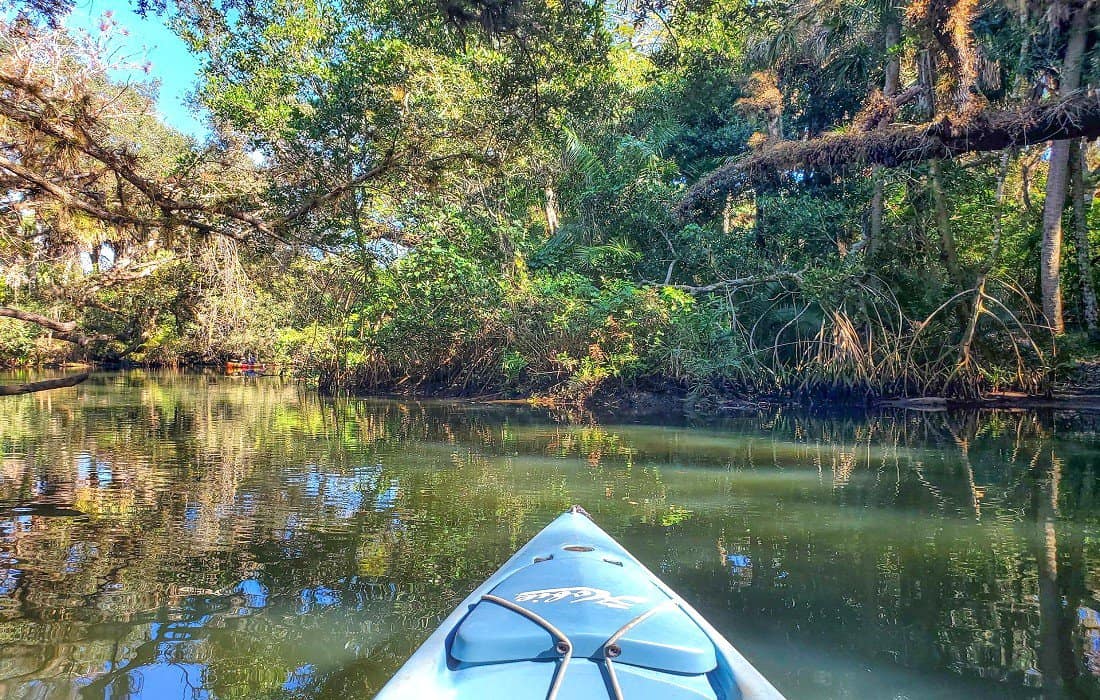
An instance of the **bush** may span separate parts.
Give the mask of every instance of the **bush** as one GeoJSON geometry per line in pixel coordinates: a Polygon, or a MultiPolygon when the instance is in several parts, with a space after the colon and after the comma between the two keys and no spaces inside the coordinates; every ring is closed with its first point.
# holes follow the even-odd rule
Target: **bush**
{"type": "Polygon", "coordinates": [[[519,258],[503,276],[481,267],[446,244],[435,244],[416,252],[391,269],[380,272],[366,301],[350,315],[343,368],[328,367],[321,374],[346,372],[346,379],[326,378],[324,384],[346,384],[358,391],[425,390],[471,393],[494,391],[590,393],[606,383],[626,384],[646,378],[670,379],[686,386],[712,383],[729,378],[741,368],[742,349],[720,308],[669,288],[636,285],[620,279],[599,284],[574,271],[529,273],[519,258]]]}
{"type": "Polygon", "coordinates": [[[4,365],[13,366],[32,364],[37,364],[40,360],[36,341],[37,329],[27,324],[6,319],[0,319],[0,360],[4,365]]]}

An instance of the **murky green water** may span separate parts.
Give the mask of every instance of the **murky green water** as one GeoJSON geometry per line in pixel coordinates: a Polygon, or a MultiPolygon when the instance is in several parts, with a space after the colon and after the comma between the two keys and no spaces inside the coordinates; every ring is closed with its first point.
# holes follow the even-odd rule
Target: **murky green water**
{"type": "Polygon", "coordinates": [[[576,502],[699,609],[791,698],[968,698],[1100,696],[1100,516],[1094,503],[1100,441],[1089,416],[899,414],[868,419],[823,419],[779,412],[686,426],[575,422],[526,408],[327,400],[280,380],[137,373],[98,376],[76,389],[0,400],[0,696],[7,698],[369,698],[454,605],[557,513],[576,502]]]}

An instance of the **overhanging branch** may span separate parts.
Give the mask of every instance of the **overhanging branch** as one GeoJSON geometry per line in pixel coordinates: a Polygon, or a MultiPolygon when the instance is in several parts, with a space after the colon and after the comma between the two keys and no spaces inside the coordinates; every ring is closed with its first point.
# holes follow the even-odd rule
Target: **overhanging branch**
{"type": "Polygon", "coordinates": [[[90,113],[81,101],[49,96],[35,83],[22,76],[0,72],[0,84],[8,87],[8,94],[0,94],[0,114],[34,133],[45,136],[98,162],[139,193],[147,211],[138,215],[131,206],[123,210],[111,209],[55,182],[15,159],[0,156],[0,172],[4,171],[48,194],[68,207],[79,210],[109,224],[121,226],[150,227],[168,224],[184,226],[206,235],[222,235],[241,241],[245,240],[247,232],[257,233],[289,243],[282,230],[310,212],[385,174],[395,166],[397,160],[396,147],[392,145],[375,166],[359,176],[303,198],[301,203],[287,214],[274,217],[264,216],[259,202],[252,202],[250,211],[228,200],[200,201],[190,198],[155,178],[140,174],[137,155],[104,142],[98,133],[105,130],[97,115],[90,113]]]}
{"type": "Polygon", "coordinates": [[[118,339],[113,336],[95,335],[88,335],[78,330],[76,322],[72,321],[63,322],[55,320],[41,314],[11,307],[0,306],[0,317],[10,318],[35,325],[50,331],[54,338],[83,347],[97,341],[113,340],[118,339]]]}
{"type": "Polygon", "coordinates": [[[920,125],[891,124],[869,131],[852,131],[832,133],[807,141],[782,141],[714,170],[688,191],[677,207],[678,214],[685,217],[732,192],[737,193],[792,171],[830,170],[849,165],[881,165],[889,167],[932,159],[946,159],[966,153],[996,151],[1008,148],[1081,137],[1094,138],[1100,136],[1100,91],[1086,91],[1063,99],[1010,110],[986,110],[961,123],[956,123],[947,117],[920,125]]]}

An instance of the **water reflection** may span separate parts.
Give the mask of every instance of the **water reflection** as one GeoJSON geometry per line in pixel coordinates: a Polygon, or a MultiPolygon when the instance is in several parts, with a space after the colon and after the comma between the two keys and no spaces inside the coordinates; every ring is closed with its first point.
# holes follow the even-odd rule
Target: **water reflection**
{"type": "Polygon", "coordinates": [[[16,698],[368,698],[458,601],[556,513],[576,501],[698,607],[791,697],[1066,697],[1100,695],[1100,521],[1094,508],[1098,443],[1094,417],[1000,413],[814,417],[779,411],[693,426],[578,423],[548,412],[517,408],[359,401],[325,402],[280,379],[135,373],[98,376],[76,389],[0,400],[0,696],[16,698]]]}

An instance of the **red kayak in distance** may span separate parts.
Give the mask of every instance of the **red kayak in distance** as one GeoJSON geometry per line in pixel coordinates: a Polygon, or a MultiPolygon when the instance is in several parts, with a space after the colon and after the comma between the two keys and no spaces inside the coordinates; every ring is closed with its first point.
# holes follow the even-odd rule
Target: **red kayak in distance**
{"type": "Polygon", "coordinates": [[[267,365],[263,363],[231,362],[226,362],[226,372],[230,374],[249,372],[262,372],[267,369],[267,365]]]}

